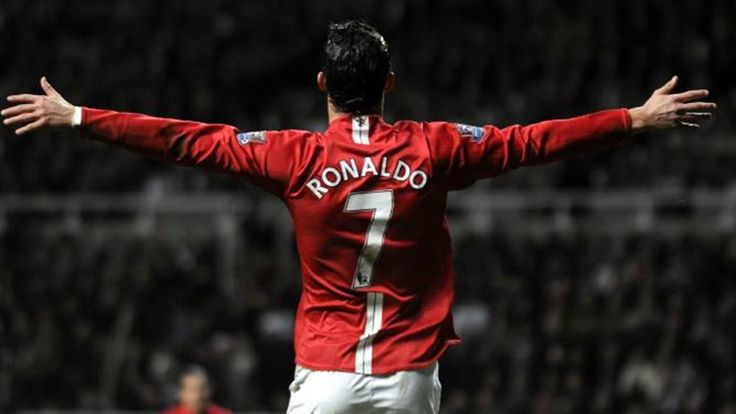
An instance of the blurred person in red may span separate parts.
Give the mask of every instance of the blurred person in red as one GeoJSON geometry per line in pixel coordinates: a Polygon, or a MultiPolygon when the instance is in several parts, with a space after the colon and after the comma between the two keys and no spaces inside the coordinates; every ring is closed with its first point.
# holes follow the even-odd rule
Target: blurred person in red
{"type": "Polygon", "coordinates": [[[195,366],[188,369],[181,375],[178,394],[179,404],[164,411],[164,414],[233,414],[230,410],[226,409],[211,402],[211,384],[206,372],[201,367],[195,366]]]}

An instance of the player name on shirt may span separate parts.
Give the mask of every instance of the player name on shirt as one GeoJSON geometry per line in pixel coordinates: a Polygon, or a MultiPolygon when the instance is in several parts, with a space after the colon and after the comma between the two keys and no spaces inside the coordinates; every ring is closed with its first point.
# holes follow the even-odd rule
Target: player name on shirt
{"type": "Polygon", "coordinates": [[[339,187],[341,183],[350,180],[362,178],[371,175],[390,179],[400,182],[408,182],[409,186],[415,190],[422,190],[428,184],[428,176],[426,172],[420,169],[413,170],[408,163],[400,159],[394,162],[388,157],[384,157],[377,163],[369,157],[355,159],[339,160],[337,164],[324,168],[321,173],[308,181],[305,186],[320,200],[333,189],[339,187]]]}

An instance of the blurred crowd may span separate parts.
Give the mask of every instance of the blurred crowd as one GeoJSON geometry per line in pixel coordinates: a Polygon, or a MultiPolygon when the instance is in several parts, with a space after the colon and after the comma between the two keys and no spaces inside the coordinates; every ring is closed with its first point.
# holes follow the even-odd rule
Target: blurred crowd
{"type": "MultiPolygon", "coordinates": [[[[734,413],[736,409],[736,285],[736,235],[670,237],[642,234],[612,237],[593,232],[553,233],[545,236],[521,238],[499,231],[487,236],[466,235],[455,242],[458,269],[455,323],[464,343],[450,351],[441,362],[444,413],[734,413]]],[[[278,236],[271,226],[259,227],[247,221],[240,222],[236,246],[249,252],[235,257],[235,285],[230,285],[219,276],[217,236],[193,232],[182,238],[159,230],[146,237],[119,231],[100,230],[97,225],[48,231],[48,225],[28,219],[23,227],[0,235],[0,270],[4,274],[1,297],[4,309],[0,355],[0,403],[1,407],[159,409],[174,401],[179,372],[191,363],[199,363],[212,373],[215,401],[236,410],[283,410],[288,400],[287,386],[293,373],[292,320],[299,292],[298,275],[278,270],[285,254],[268,253],[278,236]]]]}
{"type": "MultiPolygon", "coordinates": [[[[731,165],[736,150],[732,134],[736,104],[736,80],[733,76],[736,4],[732,0],[562,1],[533,0],[488,2],[476,0],[309,1],[197,0],[163,1],[4,0],[0,6],[0,38],[7,39],[1,51],[0,94],[40,91],[38,80],[43,73],[74,104],[233,124],[244,130],[291,128],[322,130],[326,127],[324,98],[314,86],[327,22],[361,15],[379,27],[389,43],[399,84],[386,103],[387,119],[450,120],[468,123],[507,125],[573,115],[599,109],[640,104],[672,74],[679,74],[683,87],[708,87],[720,106],[717,118],[701,134],[683,133],[662,141],[644,138],[618,156],[604,156],[568,163],[539,174],[514,174],[502,184],[527,187],[696,186],[728,186],[736,177],[731,165]]],[[[76,142],[67,134],[11,140],[12,130],[5,128],[0,134],[0,191],[116,191],[141,189],[153,176],[163,176],[172,190],[237,189],[236,180],[218,180],[208,175],[198,180],[99,144],[76,142]]]]}
{"type": "Polygon", "coordinates": [[[458,289],[460,293],[454,320],[466,344],[450,354],[443,365],[446,381],[453,386],[445,393],[444,408],[447,412],[510,413],[732,413],[736,411],[735,340],[733,325],[736,320],[736,236],[705,238],[686,236],[671,238],[640,234],[613,238],[593,233],[570,235],[552,235],[538,239],[522,240],[496,233],[491,237],[469,237],[458,243],[458,289]]]}
{"type": "MultiPolygon", "coordinates": [[[[86,1],[3,0],[0,4],[0,95],[39,91],[38,78],[44,74],[74,104],[233,124],[244,130],[290,128],[325,129],[325,101],[314,85],[325,28],[330,21],[363,16],[382,30],[390,46],[399,84],[386,103],[386,119],[447,120],[505,125],[584,113],[593,109],[637,105],[674,73],[679,75],[684,87],[708,87],[720,107],[716,119],[700,131],[639,138],[627,147],[591,158],[517,172],[477,184],[473,191],[575,189],[583,190],[679,188],[727,189],[736,186],[736,79],[731,75],[736,63],[736,4],[731,0],[558,1],[402,0],[337,2],[328,0],[86,1]]],[[[100,144],[79,140],[74,133],[44,133],[17,139],[6,127],[0,130],[0,412],[23,407],[158,409],[173,401],[179,370],[195,362],[212,374],[215,400],[237,410],[284,410],[293,369],[291,331],[300,285],[291,238],[281,220],[255,213],[214,225],[201,216],[173,219],[142,231],[138,217],[112,214],[74,219],[3,210],[2,197],[8,194],[142,193],[146,194],[236,192],[259,202],[267,196],[232,178],[167,166],[100,144]]],[[[445,356],[440,369],[444,387],[443,413],[736,413],[736,333],[736,235],[606,235],[585,231],[522,237],[497,231],[455,237],[458,272],[457,327],[465,342],[445,356]]]]}

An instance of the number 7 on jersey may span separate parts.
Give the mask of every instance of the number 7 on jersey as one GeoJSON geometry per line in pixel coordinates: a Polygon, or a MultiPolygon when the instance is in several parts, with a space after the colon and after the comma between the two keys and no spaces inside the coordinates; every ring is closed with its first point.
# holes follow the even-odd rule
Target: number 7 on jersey
{"type": "Polygon", "coordinates": [[[383,245],[385,232],[393,210],[393,190],[383,190],[368,192],[356,192],[349,194],[344,210],[347,213],[370,211],[373,213],[367,232],[365,242],[360,254],[354,275],[352,287],[355,289],[368,287],[372,284],[374,265],[380,254],[383,245]]]}

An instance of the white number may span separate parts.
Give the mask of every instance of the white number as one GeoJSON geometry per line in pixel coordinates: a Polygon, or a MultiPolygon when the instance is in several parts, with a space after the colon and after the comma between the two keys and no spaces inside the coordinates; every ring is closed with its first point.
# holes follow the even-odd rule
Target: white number
{"type": "Polygon", "coordinates": [[[350,213],[368,211],[372,211],[373,215],[367,230],[366,239],[359,258],[353,279],[353,288],[362,288],[370,286],[372,281],[374,265],[381,251],[383,244],[385,231],[392,214],[393,206],[393,197],[392,190],[382,190],[384,191],[364,192],[351,193],[348,197],[344,210],[345,212],[350,213]]]}

